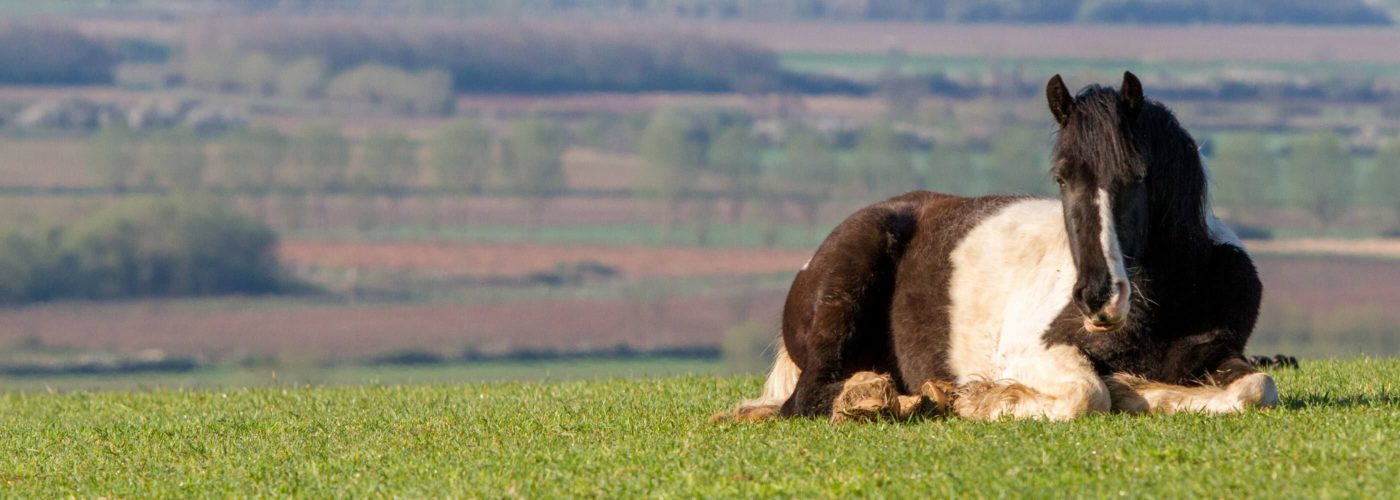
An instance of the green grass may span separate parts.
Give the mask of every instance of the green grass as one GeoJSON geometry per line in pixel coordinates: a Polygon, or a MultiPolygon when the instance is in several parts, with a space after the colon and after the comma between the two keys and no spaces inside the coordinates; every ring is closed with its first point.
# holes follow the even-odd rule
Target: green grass
{"type": "Polygon", "coordinates": [[[1306,362],[1301,370],[1276,373],[1284,396],[1282,408],[1233,417],[1103,415],[1068,423],[936,421],[835,425],[814,419],[752,425],[707,423],[708,415],[759,389],[760,379],[699,376],[660,379],[441,385],[280,388],[122,393],[12,394],[0,396],[0,494],[8,497],[369,496],[772,496],[1108,496],[1380,496],[1400,490],[1400,360],[1306,362]]]}
{"type": "Polygon", "coordinates": [[[724,373],[723,364],[716,360],[689,358],[647,357],[632,359],[521,362],[517,361],[486,361],[417,365],[370,365],[246,367],[222,366],[179,373],[89,374],[34,376],[0,376],[0,393],[11,392],[45,393],[49,392],[255,388],[281,388],[299,386],[343,386],[399,384],[436,384],[508,381],[564,381],[609,378],[654,377],[724,373]]]}

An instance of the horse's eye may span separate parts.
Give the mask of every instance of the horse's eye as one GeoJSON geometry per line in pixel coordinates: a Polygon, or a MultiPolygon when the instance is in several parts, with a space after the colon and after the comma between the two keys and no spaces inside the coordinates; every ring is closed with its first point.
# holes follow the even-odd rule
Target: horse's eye
{"type": "Polygon", "coordinates": [[[1062,189],[1066,184],[1066,183],[1065,179],[1061,176],[1057,174],[1054,176],[1054,180],[1062,189]]]}

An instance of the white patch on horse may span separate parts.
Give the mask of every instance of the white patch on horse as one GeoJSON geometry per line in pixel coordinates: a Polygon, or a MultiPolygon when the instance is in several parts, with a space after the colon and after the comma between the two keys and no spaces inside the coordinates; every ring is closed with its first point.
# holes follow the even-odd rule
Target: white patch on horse
{"type": "Polygon", "coordinates": [[[1014,202],[978,223],[951,253],[952,275],[950,283],[950,366],[960,386],[980,381],[994,381],[1000,385],[1019,383],[1036,392],[1032,397],[1013,398],[992,406],[985,414],[963,415],[972,418],[996,418],[1000,416],[1065,419],[1108,409],[1108,391],[1085,356],[1070,346],[1045,346],[1041,337],[1069,303],[1076,276],[1059,200],[1036,199],[1014,202]]]}
{"type": "Polygon", "coordinates": [[[808,268],[811,262],[812,258],[809,258],[801,267],[798,271],[806,271],[808,268]]]}
{"type": "Polygon", "coordinates": [[[1119,318],[1125,318],[1129,312],[1130,304],[1131,288],[1128,284],[1127,274],[1111,209],[1112,203],[1110,194],[1104,189],[1100,188],[1097,192],[1096,202],[1098,207],[1101,228],[1100,235],[1100,243],[1110,275],[1113,289],[1107,304],[1112,306],[1114,315],[1119,318]]]}
{"type": "Polygon", "coordinates": [[[1279,400],[1276,384],[1267,373],[1255,373],[1242,377],[1225,387],[1207,386],[1188,387],[1149,381],[1141,378],[1120,374],[1112,377],[1113,382],[1129,390],[1122,395],[1115,393],[1114,409],[1133,413],[1156,413],[1163,414],[1186,413],[1227,414],[1239,413],[1252,408],[1277,406],[1279,400]]]}
{"type": "Polygon", "coordinates": [[[1204,157],[1201,157],[1200,162],[1206,178],[1206,188],[1203,197],[1203,210],[1208,233],[1212,241],[1218,244],[1235,246],[1241,250],[1245,250],[1242,242],[1235,232],[1214,214],[1211,192],[1213,178],[1204,157]]]}

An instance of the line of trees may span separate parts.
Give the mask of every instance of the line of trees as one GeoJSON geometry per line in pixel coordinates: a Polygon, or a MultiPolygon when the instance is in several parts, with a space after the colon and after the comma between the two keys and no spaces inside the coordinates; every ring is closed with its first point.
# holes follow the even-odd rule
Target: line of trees
{"type": "Polygon", "coordinates": [[[754,45],[666,31],[637,29],[614,32],[557,29],[548,25],[511,22],[471,22],[450,27],[405,27],[343,21],[246,21],[206,25],[194,31],[182,48],[186,78],[197,85],[249,92],[312,96],[335,89],[354,96],[373,92],[392,100],[398,91],[415,96],[450,85],[451,90],[477,92],[656,91],[761,91],[779,89],[811,91],[855,91],[859,86],[831,77],[806,76],[783,71],[774,52],[754,45]]]}
{"type": "Polygon", "coordinates": [[[412,16],[511,14],[528,12],[654,15],[719,19],[782,20],[800,19],[1068,23],[1072,22],[1201,23],[1384,24],[1390,24],[1390,16],[1377,4],[1360,0],[1334,0],[1325,2],[1305,0],[1063,0],[1034,1],[1016,0],[655,0],[649,1],[609,0],[454,2],[431,0],[306,0],[295,2],[269,2],[262,0],[240,0],[223,3],[237,5],[248,11],[282,10],[305,14],[322,13],[367,13],[412,16]]]}
{"type": "Polygon", "coordinates": [[[393,209],[410,190],[428,189],[448,193],[475,193],[487,188],[529,199],[533,218],[567,187],[561,159],[569,137],[560,127],[531,116],[515,121],[502,136],[475,119],[460,119],[444,124],[423,144],[398,130],[376,130],[360,141],[351,140],[335,126],[313,125],[289,135],[271,127],[252,127],[230,133],[215,141],[206,140],[185,127],[139,134],[116,121],[103,127],[87,141],[86,159],[92,177],[103,187],[119,193],[132,188],[163,188],[178,192],[202,191],[215,186],[262,195],[264,213],[271,194],[280,191],[310,196],[322,213],[325,195],[345,192],[370,201],[383,197],[393,209]]]}
{"type": "Polygon", "coordinates": [[[330,99],[342,104],[355,104],[370,110],[409,115],[449,115],[455,108],[452,78],[446,71],[431,68],[413,71],[375,62],[368,62],[334,73],[321,57],[313,55],[279,58],[260,51],[249,52],[205,53],[187,59],[183,67],[183,75],[187,84],[197,88],[262,96],[278,96],[299,99],[330,99]]]}
{"type": "MultiPolygon", "coordinates": [[[[331,125],[313,125],[289,135],[269,127],[249,127],[210,141],[185,128],[138,133],[118,123],[107,124],[87,141],[87,162],[93,179],[103,187],[119,193],[134,188],[189,192],[216,188],[257,195],[263,201],[260,210],[267,216],[273,196],[305,196],[323,217],[327,195],[346,194],[373,205],[386,200],[392,213],[408,193],[437,193],[434,203],[467,203],[467,197],[488,191],[523,199],[535,226],[549,203],[568,191],[562,158],[569,145],[601,140],[597,136],[637,134],[627,142],[647,167],[635,193],[641,198],[662,200],[669,211],[667,230],[677,228],[687,205],[700,222],[697,230],[706,233],[720,206],[727,206],[730,223],[742,222],[751,201],[771,215],[793,209],[811,227],[818,225],[821,209],[840,193],[869,199],[921,188],[964,194],[1010,191],[1047,195],[1050,186],[1041,161],[1050,136],[1024,128],[1009,128],[986,143],[974,143],[950,136],[930,144],[886,121],[845,133],[828,133],[797,125],[787,126],[776,140],[755,130],[751,116],[727,111],[666,109],[635,125],[628,119],[602,124],[586,122],[571,129],[533,115],[518,119],[500,131],[469,117],[447,122],[421,142],[395,130],[379,130],[356,142],[331,125]]],[[[780,217],[769,218],[770,237],[777,233],[780,217]]]]}
{"type": "MultiPolygon", "coordinates": [[[[731,223],[742,219],[746,200],[758,198],[769,213],[779,213],[793,205],[810,228],[817,226],[821,209],[841,191],[867,200],[923,188],[966,195],[999,192],[1050,194],[1051,187],[1044,163],[1050,134],[1037,134],[1033,129],[1012,127],[995,136],[989,144],[975,144],[950,134],[930,144],[900,130],[892,122],[877,122],[856,131],[849,142],[840,134],[828,134],[797,125],[790,126],[773,142],[754,132],[752,121],[743,116],[669,109],[656,112],[637,140],[637,149],[649,173],[639,194],[664,201],[669,210],[668,231],[677,227],[683,205],[690,203],[697,222],[697,240],[704,243],[717,199],[727,199],[731,223]]],[[[776,234],[778,217],[770,217],[767,237],[771,243],[776,234]]]]}
{"type": "Polygon", "coordinates": [[[71,28],[49,24],[20,23],[0,21],[0,84],[47,85],[83,85],[112,83],[119,56],[112,48],[71,28]]]}
{"type": "Polygon", "coordinates": [[[1210,168],[1213,175],[1212,190],[1214,202],[1230,211],[1231,217],[1246,223],[1257,223],[1262,211],[1278,207],[1292,207],[1307,210],[1323,228],[1329,226],[1358,205],[1369,204],[1391,212],[1396,225],[1400,222],[1400,137],[1384,143],[1376,152],[1374,164],[1369,170],[1363,170],[1341,136],[1332,131],[1320,130],[1294,136],[1279,147],[1271,148],[1263,135],[1256,133],[1221,134],[1214,142],[1210,168]]]}
{"type": "MultiPolygon", "coordinates": [[[[289,134],[267,127],[251,127],[208,141],[184,128],[138,133],[113,122],[88,139],[88,163],[95,180],[113,191],[155,187],[188,192],[216,187],[259,196],[265,215],[273,196],[305,197],[324,217],[327,196],[345,193],[374,207],[385,202],[393,214],[407,195],[431,194],[435,204],[456,203],[465,211],[470,197],[485,193],[517,197],[524,201],[533,227],[553,200],[568,193],[562,155],[569,146],[612,144],[606,137],[629,134],[625,152],[638,154],[645,168],[634,195],[663,203],[668,234],[684,223],[694,223],[698,241],[706,242],[712,223],[725,214],[730,223],[739,224],[755,208],[766,214],[770,239],[788,212],[815,228],[823,210],[835,197],[870,200],[920,188],[966,195],[1005,192],[1054,195],[1045,164],[1052,136],[1049,130],[1011,124],[980,138],[961,136],[956,130],[912,130],[909,125],[881,120],[850,131],[823,131],[795,124],[757,128],[752,116],[730,111],[662,109],[643,120],[585,121],[570,128],[534,115],[498,128],[470,118],[446,122],[421,141],[395,130],[380,130],[354,141],[333,126],[317,125],[289,134]]],[[[1343,138],[1328,130],[1290,136],[1284,143],[1271,145],[1259,134],[1221,134],[1211,144],[1215,202],[1236,222],[1267,225],[1264,215],[1284,206],[1308,211],[1324,228],[1362,204],[1400,212],[1394,193],[1400,191],[1400,138],[1383,144],[1371,165],[1350,153],[1343,138]]]]}

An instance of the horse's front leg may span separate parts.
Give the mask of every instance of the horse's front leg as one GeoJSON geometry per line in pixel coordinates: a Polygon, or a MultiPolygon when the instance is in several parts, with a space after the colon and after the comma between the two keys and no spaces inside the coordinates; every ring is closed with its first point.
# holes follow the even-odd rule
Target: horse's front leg
{"type": "Polygon", "coordinates": [[[1124,373],[1115,374],[1104,379],[1111,392],[1113,410],[1131,413],[1152,413],[1169,414],[1187,412],[1218,414],[1228,414],[1239,413],[1252,408],[1264,408],[1276,406],[1280,400],[1274,380],[1266,373],[1260,371],[1243,358],[1231,358],[1215,370],[1214,375],[1205,384],[1198,386],[1186,386],[1155,381],[1124,373]]]}
{"type": "Polygon", "coordinates": [[[1083,354],[1075,347],[1064,345],[1045,347],[1035,343],[1024,347],[1005,350],[1000,355],[1006,362],[1000,371],[973,375],[961,385],[953,399],[953,409],[966,419],[991,420],[1007,417],[1058,420],[1068,420],[1094,413],[1107,412],[1110,408],[1110,395],[1108,389],[1083,354]]]}

